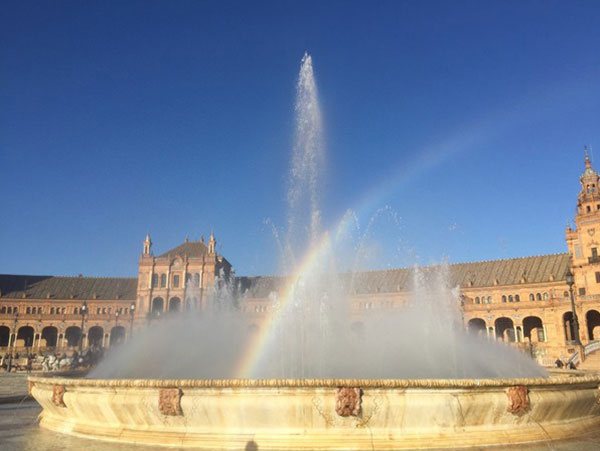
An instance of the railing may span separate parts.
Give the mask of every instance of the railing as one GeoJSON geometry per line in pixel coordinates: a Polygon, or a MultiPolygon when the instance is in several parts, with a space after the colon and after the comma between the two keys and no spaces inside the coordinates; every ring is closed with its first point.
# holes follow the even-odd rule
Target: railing
{"type": "MultiPolygon", "coordinates": [[[[591,342],[588,344],[582,347],[584,357],[588,355],[593,352],[600,350],[600,340],[596,340],[591,342]]],[[[567,361],[567,364],[572,363],[575,365],[579,365],[580,359],[579,350],[571,355],[567,361]]]]}
{"type": "Polygon", "coordinates": [[[576,301],[582,300],[583,301],[595,301],[600,300],[600,295],[580,295],[575,298],[576,301]]]}
{"type": "Polygon", "coordinates": [[[588,263],[591,264],[596,263],[600,263],[600,257],[598,256],[594,256],[592,257],[588,257],[588,263]]]}

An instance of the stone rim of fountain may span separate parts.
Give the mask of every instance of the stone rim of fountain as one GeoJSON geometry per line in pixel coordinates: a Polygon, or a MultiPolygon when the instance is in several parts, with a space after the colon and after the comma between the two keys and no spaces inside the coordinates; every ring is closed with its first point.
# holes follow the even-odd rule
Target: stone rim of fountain
{"type": "Polygon", "coordinates": [[[132,387],[165,388],[177,386],[183,388],[216,388],[239,387],[279,387],[283,388],[304,387],[333,387],[348,386],[368,388],[472,388],[501,387],[518,385],[531,386],[545,386],[576,385],[588,383],[600,384],[600,375],[589,375],[587,376],[570,376],[539,378],[468,379],[100,379],[30,376],[28,381],[42,383],[63,384],[81,387],[132,387]]]}

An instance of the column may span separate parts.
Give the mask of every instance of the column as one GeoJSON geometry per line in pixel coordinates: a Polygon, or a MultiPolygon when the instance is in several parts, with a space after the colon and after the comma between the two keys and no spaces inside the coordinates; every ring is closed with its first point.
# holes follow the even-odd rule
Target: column
{"type": "Polygon", "coordinates": [[[543,333],[543,341],[545,342],[547,341],[547,337],[546,326],[545,324],[542,325],[543,333]]]}

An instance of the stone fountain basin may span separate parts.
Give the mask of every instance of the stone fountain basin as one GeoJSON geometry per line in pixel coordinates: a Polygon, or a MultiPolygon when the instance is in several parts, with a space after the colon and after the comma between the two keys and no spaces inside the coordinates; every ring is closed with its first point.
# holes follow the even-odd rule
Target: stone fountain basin
{"type": "Polygon", "coordinates": [[[294,449],[343,450],[454,447],[511,444],[567,438],[600,429],[599,376],[526,379],[428,380],[317,379],[249,380],[107,380],[29,377],[31,394],[43,408],[40,426],[54,431],[89,438],[131,443],[212,449],[294,449]]]}

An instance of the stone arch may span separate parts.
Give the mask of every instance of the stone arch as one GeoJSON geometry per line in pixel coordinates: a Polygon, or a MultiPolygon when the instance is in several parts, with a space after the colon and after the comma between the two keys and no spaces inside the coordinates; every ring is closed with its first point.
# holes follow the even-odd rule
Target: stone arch
{"type": "Polygon", "coordinates": [[[116,326],[111,329],[110,335],[110,339],[109,343],[110,347],[121,344],[125,341],[125,328],[122,326],[116,326]]]}
{"type": "Polygon", "coordinates": [[[563,314],[563,324],[565,339],[568,342],[575,340],[575,326],[573,318],[573,313],[570,311],[568,311],[563,314]]]}
{"type": "Polygon", "coordinates": [[[164,301],[162,297],[157,297],[152,300],[152,302],[151,313],[155,316],[159,316],[163,313],[164,309],[164,301]]]}
{"type": "Polygon", "coordinates": [[[89,329],[87,336],[88,334],[88,346],[102,346],[103,342],[104,334],[104,330],[102,327],[98,326],[94,326],[89,329]]]}
{"type": "Polygon", "coordinates": [[[486,335],[486,329],[487,331],[485,320],[484,320],[480,318],[473,318],[468,321],[467,325],[467,329],[470,333],[478,335],[486,335]]]}
{"type": "Polygon", "coordinates": [[[545,332],[544,333],[543,323],[542,319],[536,316],[529,316],[523,319],[523,333],[524,337],[529,339],[532,342],[542,342],[546,341],[545,332]]]}
{"type": "Polygon", "coordinates": [[[71,326],[66,329],[64,336],[67,342],[67,347],[73,347],[78,346],[82,337],[82,333],[80,327],[76,326],[71,326]]]}
{"type": "Polygon", "coordinates": [[[495,320],[495,324],[496,338],[500,339],[506,342],[515,342],[514,324],[513,320],[507,317],[500,317],[495,320]]]}
{"type": "Polygon", "coordinates": [[[55,347],[57,346],[58,338],[58,330],[56,327],[52,326],[46,326],[42,331],[41,337],[46,343],[46,347],[55,347]]]}
{"type": "Polygon", "coordinates": [[[181,302],[180,298],[176,297],[172,297],[169,302],[169,311],[170,313],[174,312],[178,312],[181,311],[181,302]]]}
{"type": "Polygon", "coordinates": [[[9,344],[11,333],[10,328],[6,326],[0,326],[0,347],[7,347],[9,344]]]}
{"type": "Polygon", "coordinates": [[[596,310],[589,310],[586,314],[586,322],[589,340],[592,341],[596,340],[600,340],[600,313],[596,310]]]}
{"type": "Polygon", "coordinates": [[[17,338],[17,340],[23,340],[23,343],[25,347],[29,347],[33,346],[33,344],[35,333],[33,327],[29,326],[23,326],[18,329],[17,338]]]}

